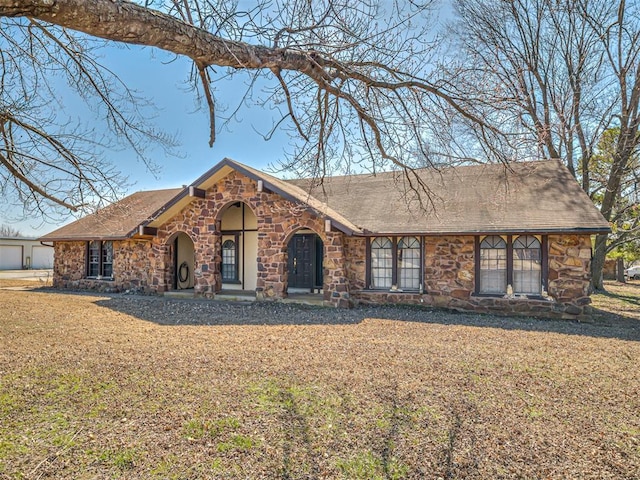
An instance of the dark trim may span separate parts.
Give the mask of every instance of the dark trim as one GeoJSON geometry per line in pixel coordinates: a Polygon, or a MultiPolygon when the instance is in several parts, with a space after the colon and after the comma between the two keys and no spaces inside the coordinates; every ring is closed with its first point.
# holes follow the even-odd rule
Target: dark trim
{"type": "Polygon", "coordinates": [[[392,286],[398,286],[398,249],[397,247],[398,237],[393,236],[392,238],[391,236],[392,244],[392,286]]]}
{"type": "Polygon", "coordinates": [[[360,237],[385,237],[399,236],[397,237],[410,236],[439,237],[444,236],[475,236],[504,235],[512,235],[516,236],[523,235],[590,235],[610,233],[611,229],[579,229],[567,230],[563,229],[561,230],[507,230],[485,231],[463,231],[441,232],[375,232],[367,231],[361,234],[355,232],[353,236],[360,237]]]}
{"type": "Polygon", "coordinates": [[[90,241],[86,241],[85,244],[85,277],[89,278],[89,267],[90,247],[90,241]]]}
{"type": "Polygon", "coordinates": [[[548,247],[549,249],[548,235],[543,235],[541,245],[541,260],[542,264],[541,267],[542,283],[542,287],[544,291],[548,292],[548,284],[549,266],[549,262],[548,247]]]}
{"type": "MultiPolygon", "coordinates": [[[[230,280],[228,279],[224,279],[222,275],[224,262],[224,244],[227,240],[222,239],[223,234],[220,235],[221,246],[220,253],[220,274],[222,283],[233,283],[242,284],[243,282],[239,275],[239,241],[240,233],[235,233],[231,234],[228,233],[225,235],[229,236],[234,235],[233,243],[234,241],[234,278],[230,280]]],[[[244,265],[244,257],[243,260],[243,267],[244,265]]],[[[243,238],[243,245],[244,243],[244,236],[243,238]]]]}
{"type": "Polygon", "coordinates": [[[138,234],[142,236],[156,236],[158,231],[158,229],[157,228],[140,225],[138,230],[138,234]]]}
{"type": "Polygon", "coordinates": [[[365,243],[366,247],[365,252],[366,257],[365,282],[365,289],[369,289],[371,287],[372,273],[371,245],[372,239],[367,237],[365,243]]]}
{"type": "MultiPolygon", "coordinates": [[[[237,245],[241,234],[242,238],[242,254],[241,258],[242,264],[242,272],[238,272],[237,277],[241,283],[241,287],[244,291],[245,280],[246,260],[246,234],[245,236],[246,229],[245,225],[246,207],[247,206],[243,201],[241,204],[242,225],[241,226],[242,232],[238,235],[236,235],[236,243],[237,245]]],[[[251,212],[255,217],[255,213],[251,212]]],[[[238,251],[238,256],[240,253],[238,251]]],[[[257,223],[257,216],[256,221],[257,223]]]]}
{"type": "Polygon", "coordinates": [[[173,270],[172,281],[172,290],[177,290],[178,288],[178,239],[179,235],[176,235],[171,247],[172,249],[173,270]]]}
{"type": "Polygon", "coordinates": [[[513,280],[513,235],[507,235],[506,249],[507,257],[507,266],[506,264],[507,270],[507,288],[510,284],[513,290],[514,285],[513,280]]]}
{"type": "Polygon", "coordinates": [[[199,198],[202,199],[206,198],[206,190],[198,188],[192,185],[188,187],[189,195],[191,197],[199,198]]]}
{"type": "Polygon", "coordinates": [[[474,237],[474,260],[475,264],[474,287],[474,291],[476,295],[480,295],[480,269],[481,265],[480,258],[480,235],[474,237]]]}
{"type": "Polygon", "coordinates": [[[420,269],[421,282],[420,283],[421,286],[420,293],[423,294],[427,292],[426,283],[426,268],[425,264],[426,260],[426,246],[425,237],[419,236],[421,254],[420,269]]]}
{"type": "MultiPolygon", "coordinates": [[[[474,296],[483,297],[494,297],[499,298],[504,294],[486,294],[480,293],[480,234],[474,238],[474,256],[475,263],[474,296]]],[[[541,235],[540,247],[541,251],[541,290],[548,291],[548,235],[541,235]]],[[[507,261],[507,285],[514,287],[513,280],[513,241],[514,237],[533,234],[523,234],[517,235],[506,235],[507,261]]],[[[537,298],[542,299],[541,295],[525,295],[515,293],[519,297],[525,297],[533,299],[537,298]]],[[[502,236],[497,234],[485,235],[487,236],[493,235],[502,236]]]]}
{"type": "MultiPolygon", "coordinates": [[[[62,242],[77,242],[100,241],[119,241],[130,240],[132,237],[112,236],[99,236],[91,237],[87,236],[87,237],[52,239],[47,238],[39,241],[62,242]]],[[[137,232],[138,227],[136,227],[137,232]]]]}
{"type": "Polygon", "coordinates": [[[113,240],[89,240],[85,242],[85,273],[84,278],[98,280],[114,280],[113,259],[114,254],[113,249],[113,240]],[[89,271],[90,267],[90,242],[98,242],[98,276],[90,275],[89,271]],[[110,264],[103,262],[104,243],[109,242],[111,243],[112,255],[111,262],[110,264]],[[104,276],[104,265],[111,265],[111,276],[104,276]]]}
{"type": "Polygon", "coordinates": [[[227,235],[240,234],[244,232],[256,232],[259,230],[257,229],[242,229],[238,230],[220,230],[220,234],[223,235],[227,235]]]}
{"type": "MultiPolygon", "coordinates": [[[[398,246],[399,240],[404,236],[394,236],[382,235],[373,237],[367,237],[366,244],[365,281],[365,290],[369,291],[384,292],[396,292],[385,288],[371,288],[372,276],[372,251],[371,244],[373,239],[381,237],[390,238],[392,245],[392,278],[391,285],[398,287],[398,246]]],[[[405,236],[417,238],[420,244],[420,284],[423,288],[411,289],[403,289],[399,292],[426,293],[425,265],[426,257],[426,244],[423,236],[415,235],[403,235],[405,236]]]]}

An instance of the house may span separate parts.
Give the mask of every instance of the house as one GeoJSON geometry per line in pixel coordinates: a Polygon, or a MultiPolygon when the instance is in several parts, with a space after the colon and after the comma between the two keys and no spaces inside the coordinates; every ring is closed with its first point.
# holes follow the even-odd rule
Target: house
{"type": "Polygon", "coordinates": [[[42,237],[42,241],[53,242],[55,249],[54,286],[62,288],[120,291],[132,289],[152,293],[192,288],[195,296],[212,297],[229,289],[252,292],[258,300],[282,299],[293,291],[321,292],[326,304],[344,308],[359,303],[409,303],[472,311],[578,318],[589,303],[591,235],[609,232],[610,227],[566,168],[556,160],[501,165],[496,164],[330,177],[320,182],[307,179],[283,180],[227,158],[185,188],[140,192],[42,237]]]}
{"type": "Polygon", "coordinates": [[[53,267],[54,251],[51,245],[42,244],[38,239],[29,237],[0,237],[0,270],[42,269],[50,269],[53,267]]]}

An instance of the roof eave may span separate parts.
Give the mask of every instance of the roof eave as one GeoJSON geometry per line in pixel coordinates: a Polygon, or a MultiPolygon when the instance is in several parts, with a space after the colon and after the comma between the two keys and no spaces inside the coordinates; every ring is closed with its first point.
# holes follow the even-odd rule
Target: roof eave
{"type": "Polygon", "coordinates": [[[411,235],[426,236],[435,236],[458,235],[462,236],[477,235],[523,234],[538,235],[561,234],[606,234],[611,233],[611,228],[588,227],[586,228],[579,228],[541,229],[486,229],[455,231],[393,231],[375,232],[366,230],[356,236],[407,236],[411,235]]]}
{"type": "Polygon", "coordinates": [[[36,240],[43,242],[58,242],[87,241],[113,241],[126,240],[131,237],[119,235],[117,236],[93,236],[71,237],[41,237],[36,240]]]}

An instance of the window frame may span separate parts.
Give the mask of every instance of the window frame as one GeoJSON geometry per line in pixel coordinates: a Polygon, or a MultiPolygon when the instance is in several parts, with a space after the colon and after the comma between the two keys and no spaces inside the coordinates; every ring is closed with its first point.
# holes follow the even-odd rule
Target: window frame
{"type": "Polygon", "coordinates": [[[481,295],[504,295],[507,291],[507,287],[509,284],[508,274],[509,270],[509,264],[508,245],[506,240],[500,235],[487,235],[480,241],[478,253],[480,260],[480,266],[478,274],[478,290],[481,295]],[[493,273],[501,272],[501,278],[504,282],[504,289],[493,291],[488,289],[483,291],[482,279],[484,271],[493,273]],[[501,255],[491,256],[485,260],[490,265],[497,266],[502,263],[505,269],[499,268],[483,268],[483,250],[487,250],[491,252],[495,252],[502,251],[501,255]],[[498,238],[500,245],[498,248],[495,241],[488,247],[483,247],[483,244],[490,239],[498,238]]]}
{"type": "Polygon", "coordinates": [[[111,240],[92,240],[86,242],[85,271],[85,278],[101,280],[113,280],[114,278],[113,272],[114,242],[111,240]],[[97,252],[97,262],[92,261],[92,251],[97,252]],[[92,267],[97,265],[97,274],[94,272],[92,267]],[[105,267],[108,267],[109,272],[105,276],[105,267]],[[97,249],[92,248],[92,244],[97,244],[97,249]],[[108,254],[110,249],[110,258],[108,254]]]}
{"type": "Polygon", "coordinates": [[[514,242],[518,237],[527,236],[533,236],[540,242],[541,272],[541,291],[539,295],[513,292],[519,297],[532,298],[542,298],[542,292],[548,291],[548,234],[522,233],[518,234],[501,234],[491,234],[475,236],[475,268],[474,291],[474,296],[497,297],[503,296],[507,292],[501,293],[483,293],[480,291],[481,285],[480,286],[481,260],[480,255],[481,251],[480,246],[483,239],[490,236],[499,236],[505,240],[507,248],[507,283],[505,288],[509,285],[514,286],[514,272],[513,263],[514,257],[513,246],[514,242]]]}
{"type": "Polygon", "coordinates": [[[365,290],[384,292],[424,292],[424,262],[425,254],[424,237],[417,235],[412,235],[383,235],[367,237],[366,248],[365,290]],[[400,251],[399,244],[402,240],[409,238],[416,239],[419,244],[419,280],[417,288],[404,288],[399,285],[400,267],[400,251]],[[388,239],[391,243],[391,286],[377,287],[373,285],[374,276],[373,267],[373,243],[378,239],[388,239]]]}
{"type": "Polygon", "coordinates": [[[239,235],[235,233],[233,239],[228,238],[228,239],[222,242],[221,247],[220,275],[223,283],[233,284],[237,283],[241,283],[239,277],[239,235]],[[224,270],[224,244],[230,241],[234,242],[234,279],[225,278],[223,274],[224,270]]]}

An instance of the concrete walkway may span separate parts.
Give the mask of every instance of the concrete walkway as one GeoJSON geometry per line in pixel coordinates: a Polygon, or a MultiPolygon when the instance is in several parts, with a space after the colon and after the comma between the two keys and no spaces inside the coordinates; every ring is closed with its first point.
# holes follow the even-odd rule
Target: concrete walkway
{"type": "Polygon", "coordinates": [[[0,270],[0,280],[7,279],[17,280],[40,281],[46,281],[51,279],[53,275],[53,270],[49,269],[43,270],[0,270]]]}

